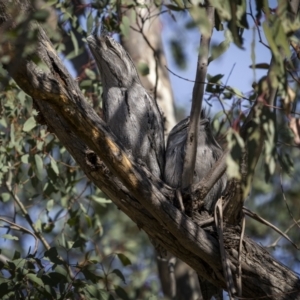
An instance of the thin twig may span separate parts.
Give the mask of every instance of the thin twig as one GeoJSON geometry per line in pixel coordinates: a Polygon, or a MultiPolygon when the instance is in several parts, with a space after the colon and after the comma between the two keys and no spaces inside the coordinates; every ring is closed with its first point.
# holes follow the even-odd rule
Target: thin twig
{"type": "MultiPolygon", "coordinates": [[[[34,232],[34,233],[36,236],[42,243],[47,250],[49,250],[51,247],[46,240],[39,230],[36,227],[30,216],[25,207],[22,203],[18,197],[13,191],[9,182],[6,181],[5,184],[6,187],[9,193],[10,193],[14,200],[17,204],[24,215],[25,218],[34,232]]],[[[72,280],[74,279],[74,275],[72,270],[70,266],[64,261],[62,257],[58,255],[58,257],[62,262],[68,271],[69,275],[72,280]]]]}
{"type": "MultiPolygon", "coordinates": [[[[15,230],[21,231],[28,234],[32,235],[35,239],[35,243],[34,252],[33,251],[34,255],[37,251],[38,247],[38,242],[39,240],[37,236],[32,232],[26,228],[4,218],[0,217],[0,221],[6,222],[7,223],[11,225],[12,226],[9,226],[10,229],[15,230]]],[[[0,226],[0,227],[4,227],[2,226],[0,226]]]]}
{"type": "Polygon", "coordinates": [[[254,18],[252,9],[251,0],[249,0],[249,3],[250,13],[245,13],[249,15],[250,15],[251,19],[252,18],[255,25],[257,29],[258,37],[259,35],[259,42],[267,48],[270,49],[270,47],[266,44],[263,42],[260,30],[257,23],[255,18],[254,18]]]}
{"type": "MultiPolygon", "coordinates": [[[[276,247],[279,241],[281,240],[282,236],[280,235],[273,243],[265,247],[269,248],[276,247]]],[[[289,230],[295,226],[296,226],[296,224],[294,223],[290,225],[284,232],[286,235],[289,231],[289,230]]],[[[297,226],[299,222],[300,224],[300,219],[297,221],[297,226]]]]}
{"type": "Polygon", "coordinates": [[[188,188],[193,182],[193,177],[195,166],[197,150],[197,138],[199,130],[202,104],[204,93],[205,84],[197,82],[204,82],[206,77],[207,71],[209,50],[212,33],[214,25],[214,8],[207,4],[205,8],[205,12],[208,17],[210,29],[209,34],[206,35],[204,34],[201,35],[196,75],[196,81],[194,85],[193,92],[192,103],[190,115],[190,122],[188,130],[185,148],[185,156],[183,165],[182,180],[181,188],[184,189],[188,188]]]}
{"type": "Polygon", "coordinates": [[[178,201],[179,207],[179,208],[183,213],[185,210],[184,205],[183,203],[181,191],[178,189],[176,191],[176,197],[178,201]]]}
{"type": "Polygon", "coordinates": [[[242,295],[242,256],[243,242],[245,230],[245,217],[243,212],[242,215],[243,213],[241,224],[242,225],[240,239],[239,248],[238,265],[237,283],[238,295],[240,298],[242,295]]]}
{"type": "Polygon", "coordinates": [[[236,93],[230,88],[223,84],[217,83],[213,83],[203,80],[205,81],[202,81],[192,80],[181,76],[172,71],[165,65],[165,68],[173,75],[185,81],[193,83],[203,84],[210,85],[214,85],[222,87],[224,90],[228,90],[231,93],[237,96],[242,99],[247,100],[254,102],[254,100],[251,100],[251,99],[236,93]]]}
{"type": "Polygon", "coordinates": [[[284,201],[286,206],[289,213],[289,214],[293,220],[295,225],[299,227],[297,228],[300,228],[300,226],[299,226],[297,221],[295,219],[291,211],[287,202],[287,200],[285,196],[283,185],[282,178],[282,174],[280,171],[280,185],[283,198],[284,201]]]}
{"type": "Polygon", "coordinates": [[[234,295],[236,295],[236,288],[235,288],[232,274],[229,261],[226,256],[226,253],[224,245],[224,239],[223,235],[224,231],[223,222],[223,213],[222,200],[223,202],[222,196],[217,202],[215,206],[214,215],[216,228],[217,228],[220,250],[221,257],[223,269],[225,280],[226,278],[226,283],[229,296],[230,299],[233,299],[234,295]]]}
{"type": "MultiPolygon", "coordinates": [[[[153,95],[154,100],[157,101],[157,92],[159,76],[158,73],[159,57],[157,51],[151,44],[144,32],[144,27],[145,21],[140,14],[139,16],[141,20],[142,24],[141,26],[139,22],[136,22],[137,26],[139,26],[139,32],[142,34],[143,38],[150,49],[152,50],[155,61],[155,81],[153,95]]],[[[134,29],[131,25],[131,29],[135,30],[137,29],[134,29]]]]}
{"type": "Polygon", "coordinates": [[[255,213],[254,213],[245,207],[243,207],[243,212],[250,217],[258,221],[263,224],[264,224],[268,226],[274,230],[286,239],[298,250],[300,249],[289,237],[278,228],[274,225],[264,219],[255,213]]]}
{"type": "Polygon", "coordinates": [[[41,241],[45,248],[48,250],[51,248],[47,241],[36,227],[30,216],[27,211],[25,207],[22,203],[18,197],[13,191],[10,184],[7,182],[6,181],[5,185],[9,193],[10,193],[14,200],[17,204],[24,215],[25,218],[32,229],[37,238],[41,241]]]}

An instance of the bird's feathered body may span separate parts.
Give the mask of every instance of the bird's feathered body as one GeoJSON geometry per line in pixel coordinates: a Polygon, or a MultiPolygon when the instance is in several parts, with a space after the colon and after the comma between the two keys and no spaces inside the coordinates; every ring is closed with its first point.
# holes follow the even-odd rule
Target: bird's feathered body
{"type": "MultiPolygon", "coordinates": [[[[175,188],[180,189],[182,180],[183,167],[185,155],[186,142],[190,120],[189,116],[177,124],[171,131],[168,138],[166,152],[166,161],[164,173],[164,179],[166,183],[175,188]]],[[[197,138],[197,149],[195,167],[193,178],[193,183],[197,183],[206,176],[223,152],[221,148],[214,138],[211,129],[209,120],[202,111],[200,126],[197,138]]],[[[204,208],[211,213],[217,201],[225,188],[226,182],[226,175],[223,175],[215,184],[204,199],[204,208]]],[[[199,282],[203,300],[210,300],[213,296],[216,299],[222,299],[222,290],[212,284],[199,276],[199,282]]]]}
{"type": "MultiPolygon", "coordinates": [[[[183,166],[185,153],[186,141],[188,131],[188,127],[191,119],[188,117],[177,124],[171,131],[168,138],[166,153],[166,161],[164,175],[165,182],[171,186],[177,188],[181,188],[183,166]]],[[[193,179],[193,183],[198,183],[211,169],[215,162],[219,159],[223,152],[221,148],[214,138],[211,129],[209,120],[202,112],[202,117],[200,123],[200,128],[197,139],[197,150],[194,174],[193,179]]],[[[226,174],[217,181],[204,200],[204,206],[206,210],[211,211],[216,201],[217,201],[225,187],[226,183],[226,174]]]]}
{"type": "Polygon", "coordinates": [[[89,46],[94,57],[102,77],[103,93],[103,111],[105,120],[115,135],[119,140],[127,151],[133,158],[141,160],[148,167],[152,174],[160,178],[162,175],[164,163],[164,133],[163,118],[156,102],[146,91],[141,83],[136,69],[129,55],[120,44],[116,42],[109,36],[105,35],[98,38],[92,35],[87,38],[89,46]]]}

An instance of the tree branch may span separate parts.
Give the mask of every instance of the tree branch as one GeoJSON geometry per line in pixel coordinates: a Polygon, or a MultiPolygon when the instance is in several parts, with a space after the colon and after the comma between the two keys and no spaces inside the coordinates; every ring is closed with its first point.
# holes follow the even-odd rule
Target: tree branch
{"type": "Polygon", "coordinates": [[[197,134],[199,131],[201,110],[204,93],[205,82],[207,70],[208,62],[209,49],[212,32],[214,24],[214,7],[207,5],[205,8],[208,18],[210,22],[210,34],[202,34],[201,36],[199,53],[197,66],[196,77],[195,83],[193,91],[192,105],[190,115],[190,124],[188,130],[188,135],[187,135],[185,156],[183,168],[182,179],[182,189],[186,189],[192,184],[193,180],[196,159],[197,145],[197,134]]]}

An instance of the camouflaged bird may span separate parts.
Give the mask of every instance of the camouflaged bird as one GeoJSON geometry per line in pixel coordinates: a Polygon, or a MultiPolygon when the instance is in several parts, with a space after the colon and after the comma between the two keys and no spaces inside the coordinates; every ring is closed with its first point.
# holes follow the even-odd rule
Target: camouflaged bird
{"type": "Polygon", "coordinates": [[[124,48],[111,37],[105,34],[103,34],[98,37],[93,34],[87,38],[88,45],[94,57],[101,75],[103,90],[103,108],[104,118],[114,134],[119,140],[129,154],[135,159],[141,160],[156,177],[161,178],[164,167],[164,156],[165,152],[164,143],[164,131],[163,118],[159,108],[155,100],[147,93],[140,80],[136,69],[132,60],[124,48]]]}

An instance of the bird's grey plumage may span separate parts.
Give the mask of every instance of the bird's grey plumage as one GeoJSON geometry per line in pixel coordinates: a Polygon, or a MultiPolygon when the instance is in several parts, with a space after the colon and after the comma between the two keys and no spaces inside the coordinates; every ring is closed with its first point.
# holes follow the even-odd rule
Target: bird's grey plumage
{"type": "Polygon", "coordinates": [[[144,88],[141,83],[136,69],[129,55],[122,46],[107,35],[102,35],[99,37],[92,35],[87,38],[88,44],[94,57],[102,77],[103,93],[103,111],[105,120],[124,147],[134,158],[139,159],[148,167],[152,174],[158,177],[162,177],[164,162],[164,135],[163,118],[161,113],[155,100],[150,97],[144,88]]]}
{"type": "MultiPolygon", "coordinates": [[[[188,117],[177,124],[171,131],[168,138],[166,153],[166,161],[164,175],[165,182],[171,186],[177,188],[181,188],[182,175],[186,141],[189,123],[190,123],[190,118],[188,117]]],[[[219,158],[223,152],[221,148],[213,136],[210,125],[209,119],[202,112],[202,117],[200,123],[200,130],[198,134],[197,149],[196,159],[193,183],[198,183],[210,170],[214,164],[219,158]]],[[[221,195],[225,187],[226,181],[226,174],[218,180],[204,199],[204,208],[209,211],[212,211],[216,202],[221,195]]]]}
{"type": "MultiPolygon", "coordinates": [[[[166,161],[164,173],[164,179],[166,183],[175,188],[181,189],[181,187],[183,168],[188,127],[191,119],[188,117],[177,124],[171,131],[168,138],[166,152],[166,161]]],[[[205,115],[203,110],[197,140],[197,150],[194,174],[193,179],[193,183],[198,183],[201,179],[205,177],[212,167],[222,154],[223,152],[221,148],[213,136],[211,129],[209,120],[205,115]]],[[[217,181],[204,199],[204,208],[211,213],[217,201],[225,188],[226,182],[226,174],[217,181]]],[[[199,276],[199,282],[203,300],[210,300],[213,296],[216,299],[222,299],[222,290],[212,284],[199,276]]]]}

